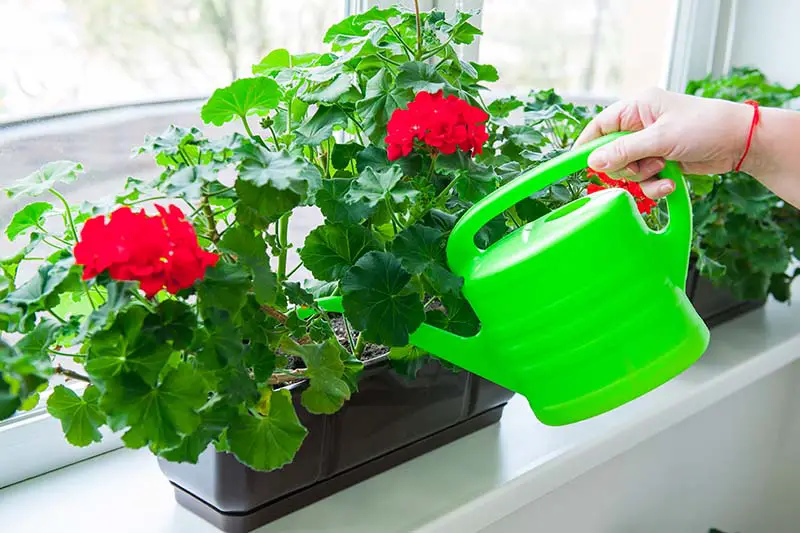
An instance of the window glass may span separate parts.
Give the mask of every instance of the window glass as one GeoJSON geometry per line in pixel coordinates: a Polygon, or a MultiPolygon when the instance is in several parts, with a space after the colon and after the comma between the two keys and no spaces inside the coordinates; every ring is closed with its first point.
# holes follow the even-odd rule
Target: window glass
{"type": "Polygon", "coordinates": [[[248,74],[251,64],[272,48],[283,47],[295,52],[321,50],[324,31],[344,15],[344,2],[331,0],[295,0],[288,2],[261,0],[130,0],[123,1],[95,0],[0,0],[0,122],[28,116],[131,102],[202,96],[240,76],[248,74]]]}
{"type": "Polygon", "coordinates": [[[484,0],[482,14],[483,35],[480,42],[479,55],[481,62],[494,64],[499,70],[500,80],[494,87],[510,91],[526,91],[532,88],[554,88],[569,95],[614,96],[628,96],[650,86],[662,84],[668,61],[675,0],[484,0]]]}

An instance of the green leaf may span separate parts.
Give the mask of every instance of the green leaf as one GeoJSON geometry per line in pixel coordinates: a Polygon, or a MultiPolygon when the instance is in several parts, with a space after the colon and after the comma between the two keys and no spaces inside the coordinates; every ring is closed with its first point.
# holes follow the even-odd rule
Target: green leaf
{"type": "Polygon", "coordinates": [[[8,282],[8,290],[13,291],[16,287],[16,278],[19,267],[24,258],[42,242],[42,235],[33,231],[30,236],[28,244],[18,251],[14,256],[0,260],[0,271],[2,271],[2,275],[8,282]]]}
{"type": "Polygon", "coordinates": [[[375,212],[376,207],[370,205],[368,201],[348,202],[346,198],[353,180],[340,178],[322,180],[322,187],[316,194],[315,203],[320,209],[327,220],[333,223],[356,224],[370,216],[375,212]]]}
{"type": "Polygon", "coordinates": [[[298,145],[318,146],[333,135],[334,127],[338,126],[344,128],[347,126],[348,118],[339,106],[320,106],[312,117],[296,130],[297,136],[294,142],[298,145]]]}
{"type": "Polygon", "coordinates": [[[183,437],[195,431],[201,422],[201,417],[197,411],[207,402],[207,392],[202,378],[189,363],[180,363],[178,367],[170,371],[158,385],[154,386],[149,385],[136,375],[124,374],[116,381],[109,385],[101,400],[101,406],[114,420],[114,427],[131,426],[122,439],[128,447],[140,447],[149,444],[151,450],[156,453],[180,446],[183,437]]]}
{"type": "Polygon", "coordinates": [[[197,359],[204,370],[216,371],[229,366],[237,366],[241,362],[244,348],[241,332],[230,322],[226,313],[214,314],[212,319],[205,322],[206,328],[199,331],[194,348],[197,353],[197,359]]]}
{"type": "Polygon", "coordinates": [[[287,337],[282,344],[284,351],[303,360],[307,367],[305,373],[309,379],[309,388],[303,391],[301,398],[303,406],[312,414],[332,414],[338,411],[350,397],[350,388],[343,378],[345,367],[340,355],[342,349],[336,340],[330,339],[324,343],[299,345],[287,337]]]}
{"type": "Polygon", "coordinates": [[[250,182],[242,180],[236,180],[235,189],[240,202],[236,208],[236,220],[241,224],[259,230],[265,230],[269,224],[277,221],[281,216],[303,203],[303,196],[289,189],[280,190],[270,185],[258,186],[250,182]]]}
{"type": "Polygon", "coordinates": [[[299,156],[293,155],[286,151],[272,152],[263,147],[255,145],[245,145],[236,152],[242,158],[239,167],[239,175],[237,181],[243,181],[251,183],[259,187],[268,186],[280,191],[292,191],[304,200],[315,192],[320,187],[321,177],[318,169],[299,156]]]}
{"type": "Polygon", "coordinates": [[[264,416],[241,414],[232,422],[226,433],[230,450],[242,463],[256,470],[263,471],[275,470],[292,461],[307,434],[307,430],[301,425],[296,413],[288,390],[266,391],[265,395],[269,397],[269,410],[264,416]]]}
{"type": "Polygon", "coordinates": [[[335,169],[341,170],[350,167],[351,163],[356,157],[358,153],[364,150],[364,146],[354,142],[350,142],[346,143],[338,143],[334,145],[331,157],[331,163],[335,169]]]}
{"type": "Polygon", "coordinates": [[[86,365],[86,370],[92,378],[101,381],[107,381],[123,372],[137,375],[148,385],[155,385],[173,350],[169,343],[160,342],[152,330],[157,330],[161,326],[155,325],[143,331],[148,312],[144,307],[136,305],[130,308],[117,316],[111,328],[95,334],[90,341],[86,365]]]}
{"type": "Polygon", "coordinates": [[[401,89],[410,89],[415,93],[422,91],[431,93],[435,93],[445,88],[446,84],[445,80],[436,70],[434,66],[423,62],[416,61],[414,62],[407,62],[400,66],[398,74],[395,82],[397,87],[401,89]]]}
{"type": "Polygon", "coordinates": [[[525,104],[515,96],[499,98],[489,103],[488,110],[491,115],[496,118],[506,118],[516,109],[521,107],[525,104]]]}
{"type": "Polygon", "coordinates": [[[399,167],[394,166],[382,171],[376,171],[370,167],[366,168],[355,180],[346,196],[347,201],[351,203],[365,202],[371,207],[390,200],[397,204],[401,203],[406,200],[411,200],[419,193],[408,184],[402,182],[403,174],[399,167]]]}
{"type": "Polygon", "coordinates": [[[270,270],[269,259],[266,252],[266,244],[264,240],[250,229],[242,226],[236,226],[226,231],[219,243],[220,248],[231,253],[236,256],[237,260],[247,267],[252,274],[256,297],[261,304],[272,304],[275,300],[277,285],[277,276],[270,270]]]}
{"type": "Polygon", "coordinates": [[[331,80],[316,84],[307,88],[300,96],[303,101],[310,104],[329,104],[354,102],[360,98],[360,94],[357,89],[358,83],[357,76],[349,72],[343,72],[331,80]]]}
{"type": "Polygon", "coordinates": [[[211,309],[217,309],[226,311],[232,316],[237,315],[243,306],[250,286],[250,277],[243,265],[229,263],[224,261],[219,261],[215,267],[207,269],[205,278],[197,286],[198,304],[202,312],[206,313],[211,309]]]}
{"type": "Polygon", "coordinates": [[[476,81],[481,82],[479,81],[495,82],[499,80],[499,75],[497,69],[493,65],[487,64],[481,64],[474,62],[469,62],[472,68],[474,68],[477,74],[476,81]]]}
{"type": "Polygon", "coordinates": [[[194,166],[185,166],[171,173],[158,185],[158,189],[162,191],[169,197],[184,198],[190,201],[195,201],[200,199],[203,194],[204,189],[208,184],[216,182],[219,171],[219,165],[213,164],[194,166]]]}
{"type": "Polygon", "coordinates": [[[356,110],[361,119],[362,126],[372,142],[378,144],[382,143],[386,133],[386,127],[391,116],[395,110],[405,108],[409,102],[409,90],[405,88],[399,88],[394,82],[393,78],[386,69],[381,69],[368,81],[364,98],[356,103],[356,110]]]}
{"type": "Polygon", "coordinates": [[[75,446],[84,447],[94,442],[99,442],[103,439],[99,429],[105,422],[106,418],[99,406],[100,391],[95,387],[90,386],[84,390],[83,397],[78,396],[73,390],[63,385],[57,385],[48,400],[47,409],[50,414],[61,421],[62,429],[68,442],[75,446]]]}
{"type": "Polygon", "coordinates": [[[300,285],[300,283],[294,282],[283,282],[284,293],[288,301],[293,304],[299,306],[310,307],[314,305],[314,296],[300,285]]]}
{"type": "Polygon", "coordinates": [[[281,88],[275,80],[265,77],[255,77],[236,80],[229,86],[215,90],[201,110],[201,117],[204,122],[220,126],[238,117],[242,119],[251,114],[262,115],[273,109],[277,108],[281,98],[281,88]]]}
{"type": "Polygon", "coordinates": [[[267,76],[286,68],[290,68],[291,58],[290,53],[285,49],[280,48],[272,51],[263,58],[262,58],[260,62],[252,66],[252,73],[255,75],[260,75],[267,76]]]}
{"type": "Polygon", "coordinates": [[[30,229],[44,224],[44,214],[52,210],[53,206],[47,202],[35,202],[25,206],[25,207],[15,213],[6,229],[6,235],[12,242],[16,237],[30,229]]]}
{"type": "Polygon", "coordinates": [[[59,329],[59,324],[54,321],[47,319],[42,319],[32,331],[16,342],[15,347],[21,354],[38,358],[42,358],[49,363],[48,354],[48,348],[53,344],[59,329]]]}
{"type": "Polygon", "coordinates": [[[384,25],[378,26],[369,23],[375,21],[387,22],[392,18],[397,16],[401,13],[396,7],[392,7],[384,9],[375,6],[363,13],[350,16],[330,27],[323,38],[323,42],[330,43],[336,48],[346,48],[361,44],[371,31],[377,27],[383,29],[387,28],[384,25]]]}
{"type": "Polygon", "coordinates": [[[80,173],[83,173],[83,167],[80,163],[64,160],[47,163],[29,175],[15,182],[12,186],[7,188],[6,192],[9,198],[16,198],[23,195],[32,196],[37,196],[45,192],[58,183],[70,183],[76,181],[80,173]]]}
{"type": "Polygon", "coordinates": [[[451,293],[458,294],[464,281],[447,269],[445,255],[446,235],[438,229],[416,224],[402,231],[395,239],[392,244],[392,251],[400,260],[403,266],[412,274],[424,274],[437,294],[451,293]]]}
{"type": "MultiPolygon", "coordinates": [[[[21,405],[21,401],[19,397],[11,391],[11,386],[4,377],[3,372],[0,372],[0,421],[7,419],[14,415],[21,405]]],[[[0,354],[2,354],[4,342],[0,339],[0,354]]]]}
{"type": "Polygon", "coordinates": [[[96,332],[104,329],[109,325],[113,323],[118,313],[128,305],[132,298],[133,292],[138,290],[137,282],[111,282],[106,287],[106,301],[99,307],[95,310],[93,310],[82,324],[79,340],[92,335],[96,332]]]}
{"type": "Polygon", "coordinates": [[[6,296],[5,301],[11,304],[20,304],[28,306],[34,306],[42,303],[50,296],[56,294],[60,286],[67,283],[70,274],[77,275],[77,271],[73,267],[73,258],[67,258],[52,264],[47,262],[41,266],[30,280],[6,296]]]}
{"type": "MultiPolygon", "coordinates": [[[[173,156],[178,154],[181,150],[191,146],[193,147],[204,141],[201,131],[195,127],[185,128],[173,125],[170,125],[165,132],[157,136],[146,136],[143,145],[134,149],[135,154],[149,153],[156,154],[162,154],[166,156],[173,156]]],[[[196,148],[191,151],[195,152],[196,148]]]]}
{"type": "Polygon", "coordinates": [[[164,300],[158,304],[154,313],[148,314],[145,319],[143,330],[149,335],[154,336],[156,341],[162,344],[169,344],[176,350],[182,350],[188,348],[192,343],[198,324],[196,312],[189,304],[178,300],[164,300]]]}
{"type": "Polygon", "coordinates": [[[344,310],[356,329],[363,331],[368,340],[390,346],[405,346],[408,342],[408,337],[422,322],[424,318],[423,307],[418,294],[414,292],[411,286],[411,275],[402,266],[399,260],[389,253],[381,252],[370,252],[359,259],[356,263],[344,276],[341,283],[344,310]]]}
{"type": "Polygon", "coordinates": [[[191,434],[183,438],[180,445],[160,453],[160,456],[169,461],[196,464],[201,454],[207,449],[214,439],[218,438],[228,425],[228,421],[236,416],[236,410],[219,396],[214,396],[198,413],[202,418],[201,426],[191,434]]]}
{"type": "Polygon", "coordinates": [[[300,252],[300,256],[304,264],[318,280],[334,281],[339,279],[366,253],[374,250],[378,250],[380,246],[370,230],[362,226],[353,225],[325,224],[318,227],[309,234],[300,252]]]}
{"type": "Polygon", "coordinates": [[[428,353],[414,346],[409,345],[401,347],[392,347],[388,354],[390,364],[393,370],[400,375],[408,379],[415,379],[418,373],[430,360],[428,353]]]}

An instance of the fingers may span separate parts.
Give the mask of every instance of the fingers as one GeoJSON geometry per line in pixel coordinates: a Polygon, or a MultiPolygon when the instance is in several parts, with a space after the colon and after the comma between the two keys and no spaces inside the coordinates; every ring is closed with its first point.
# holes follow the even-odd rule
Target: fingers
{"type": "Polygon", "coordinates": [[[581,133],[575,143],[576,147],[598,138],[611,133],[617,132],[622,130],[622,119],[623,113],[628,104],[622,101],[618,101],[601,111],[586,127],[581,133]]]}
{"type": "Polygon", "coordinates": [[[608,173],[618,172],[632,164],[642,160],[654,158],[663,158],[670,153],[670,146],[664,139],[661,129],[657,124],[646,129],[625,136],[595,150],[590,154],[588,162],[590,167],[597,171],[608,173]]]}
{"type": "Polygon", "coordinates": [[[665,197],[672,193],[675,189],[675,185],[672,180],[666,179],[651,178],[641,182],[641,187],[644,194],[654,200],[657,200],[665,197]]]}

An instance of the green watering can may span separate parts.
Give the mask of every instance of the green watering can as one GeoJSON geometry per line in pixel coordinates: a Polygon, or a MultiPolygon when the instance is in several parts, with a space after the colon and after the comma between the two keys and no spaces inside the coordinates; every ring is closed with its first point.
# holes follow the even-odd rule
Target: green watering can
{"type": "MultiPolygon", "coordinates": [[[[665,383],[694,363],[707,348],[710,333],[685,294],[691,235],[691,205],[683,177],[676,163],[668,162],[660,176],[674,180],[677,190],[667,198],[670,220],[664,231],[652,231],[643,221],[630,194],[620,189],[609,189],[576,200],[520,228],[483,250],[475,246],[475,235],[487,222],[522,200],[566,176],[587,167],[588,155],[596,148],[622,135],[613,134],[582,146],[534,168],[490,194],[470,208],[453,228],[447,244],[447,260],[452,271],[464,278],[463,293],[480,320],[481,330],[473,337],[463,337],[423,323],[410,337],[411,344],[526,397],[538,420],[549,425],[567,425],[609,411],[665,383]]],[[[322,308],[342,312],[340,297],[319,300],[322,308]]]]}

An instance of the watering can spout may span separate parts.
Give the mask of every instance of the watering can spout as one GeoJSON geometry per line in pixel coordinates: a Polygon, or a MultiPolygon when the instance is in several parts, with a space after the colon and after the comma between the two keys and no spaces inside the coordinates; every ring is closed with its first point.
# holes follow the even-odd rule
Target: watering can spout
{"type": "MultiPolygon", "coordinates": [[[[474,368],[473,358],[469,358],[467,354],[476,353],[477,346],[480,341],[480,333],[471,337],[463,337],[428,324],[424,323],[410,335],[409,343],[414,346],[472,372],[480,373],[479,369],[474,368]]],[[[326,297],[317,300],[317,304],[323,309],[330,312],[344,312],[341,297],[326,297]]]]}

